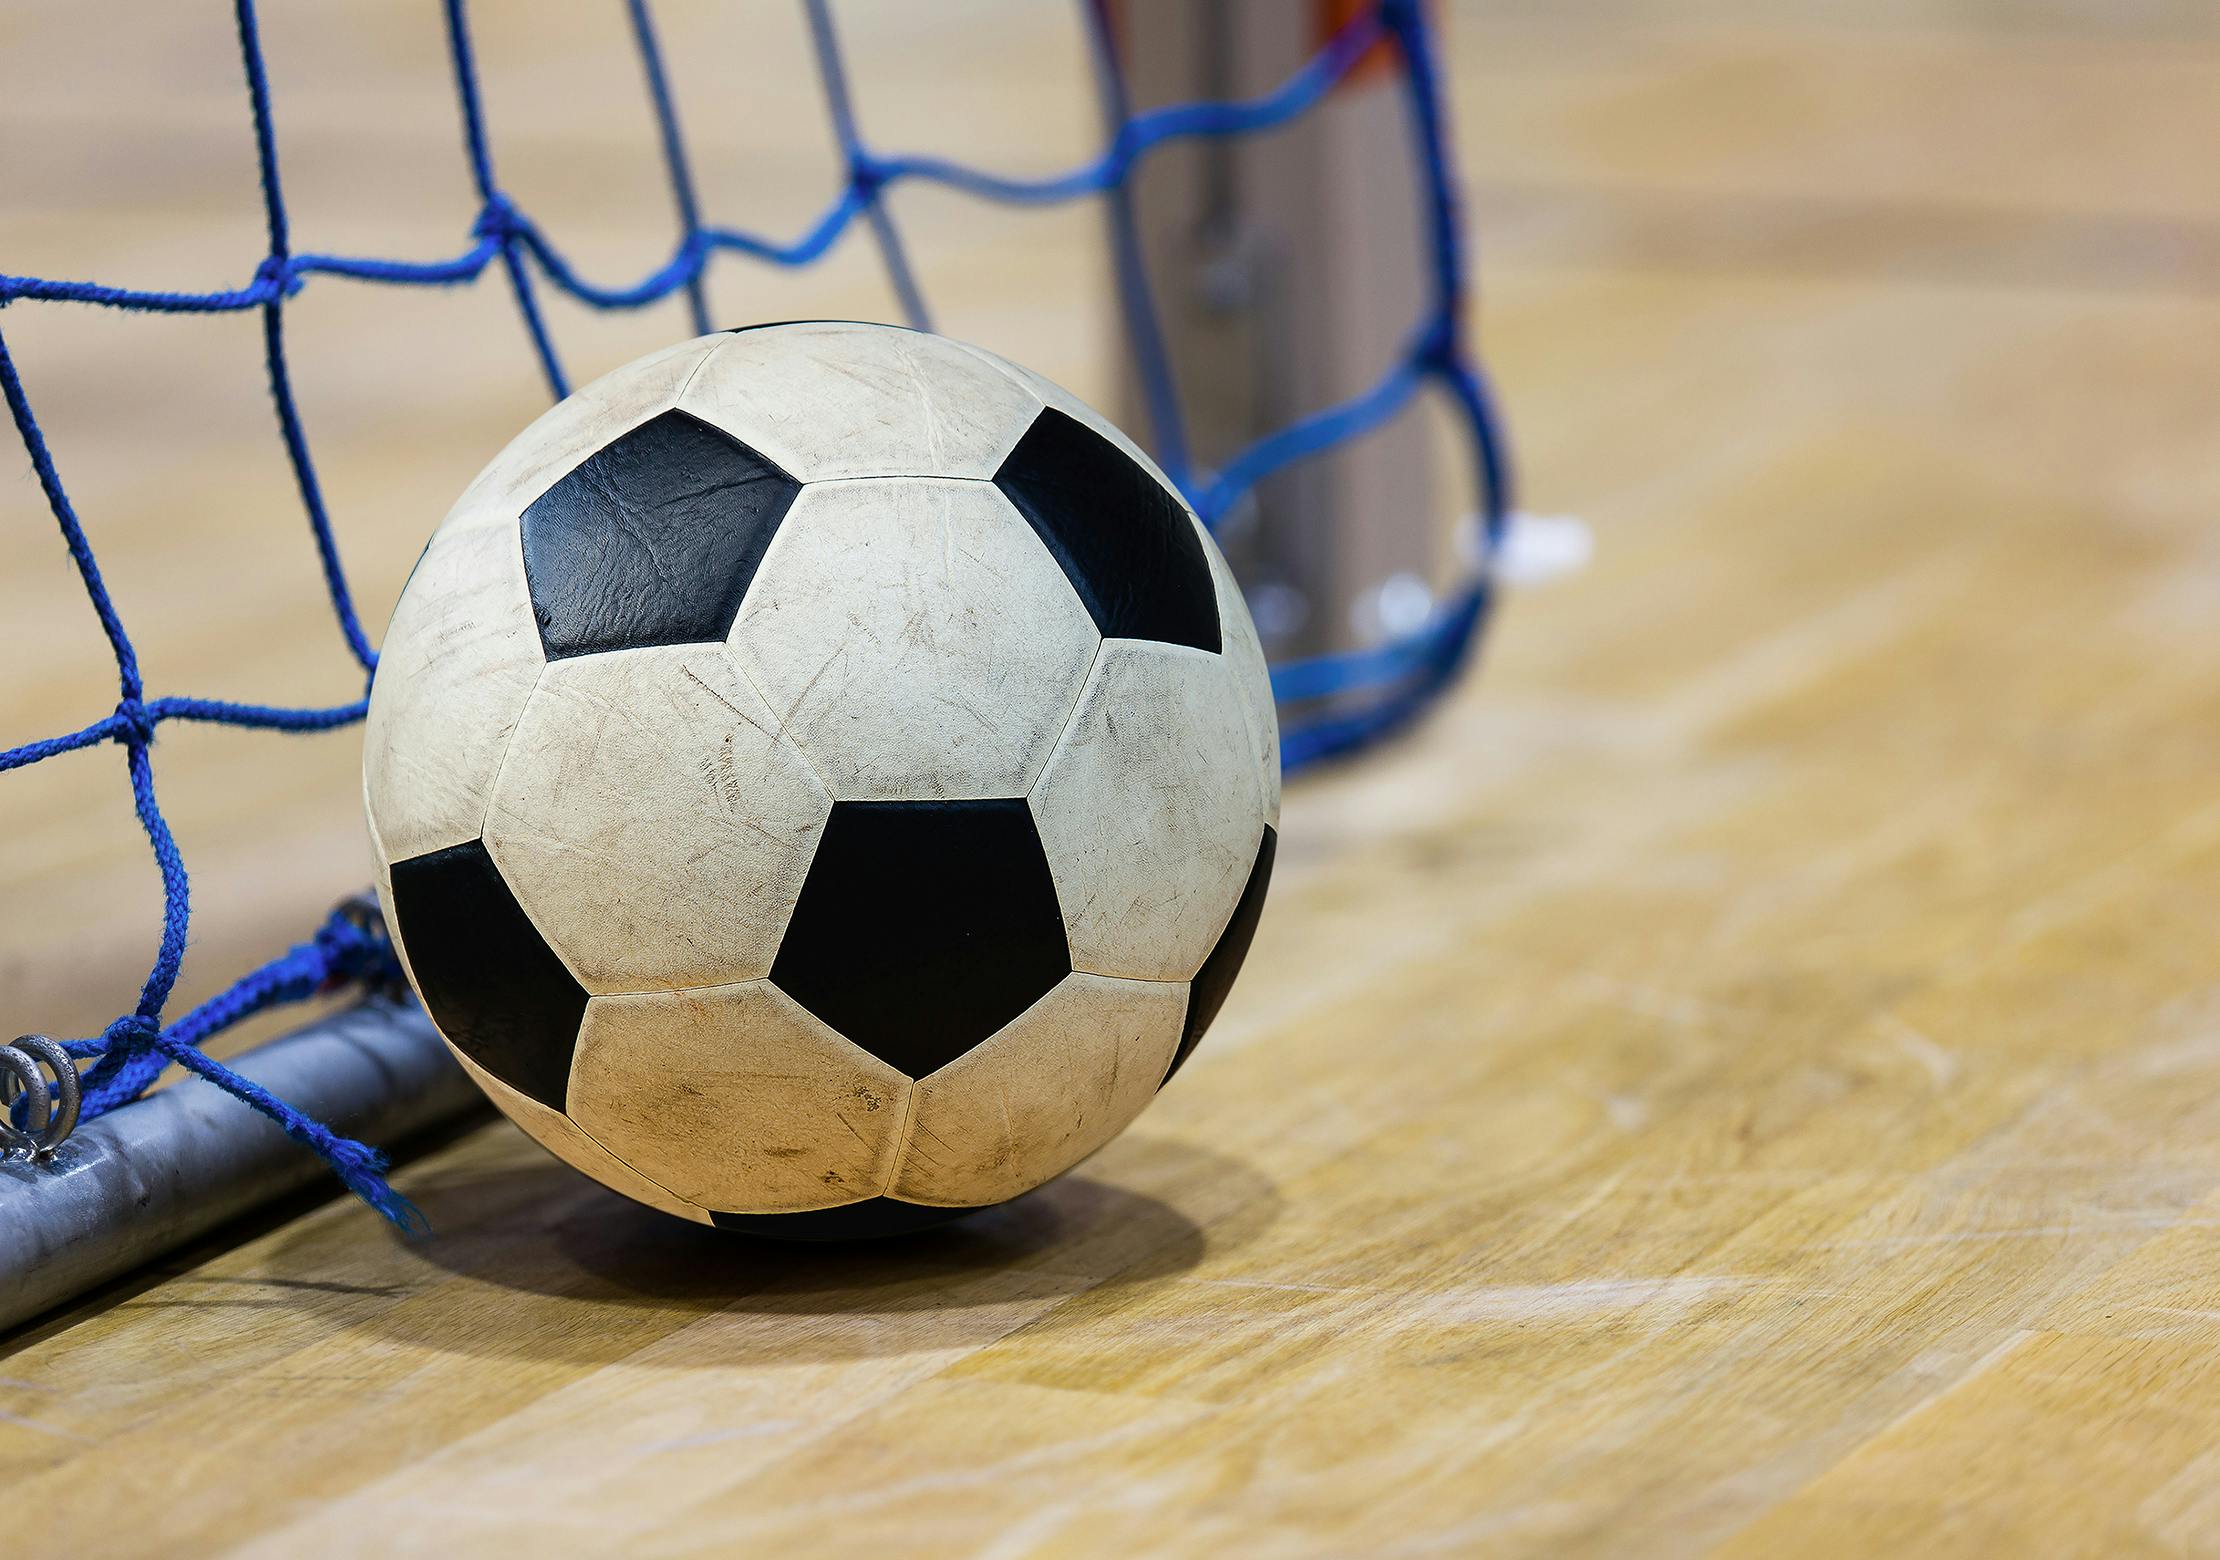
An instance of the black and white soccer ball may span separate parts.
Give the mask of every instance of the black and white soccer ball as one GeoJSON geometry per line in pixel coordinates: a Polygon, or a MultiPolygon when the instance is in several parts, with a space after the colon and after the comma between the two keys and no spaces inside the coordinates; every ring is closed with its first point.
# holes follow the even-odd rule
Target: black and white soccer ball
{"type": "Polygon", "coordinates": [[[704,1223],[811,1238],[902,1231],[1013,1197],[1064,1171],[1123,1130],[1185,1059],[1224,1000],[1255,930],[1273,860],[1279,791],[1276,721],[1256,632],[1224,559],[1162,474],[1113,425],[1052,384],[979,348],[894,327],[822,321],[712,335],[637,361],[580,390],[530,426],[477,478],[436,533],[404,590],[382,652],[366,732],[365,791],[383,906],[417,992],[455,1053],[507,1116],[564,1160],[639,1202],[704,1223]]]}

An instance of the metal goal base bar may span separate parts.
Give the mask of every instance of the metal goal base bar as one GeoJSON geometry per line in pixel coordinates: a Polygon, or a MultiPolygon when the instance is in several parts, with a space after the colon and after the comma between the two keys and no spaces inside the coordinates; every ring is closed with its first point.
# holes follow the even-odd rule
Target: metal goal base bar
{"type": "MultiPolygon", "coordinates": [[[[12,1328],[328,1174],[325,1166],[266,1119],[207,1082],[189,1077],[80,1127],[47,1162],[0,1161],[0,1332],[12,1328]]],[[[391,1142],[460,1118],[485,1105],[415,1002],[373,998],[231,1059],[234,1069],[341,1133],[374,1143],[391,1142]]]]}

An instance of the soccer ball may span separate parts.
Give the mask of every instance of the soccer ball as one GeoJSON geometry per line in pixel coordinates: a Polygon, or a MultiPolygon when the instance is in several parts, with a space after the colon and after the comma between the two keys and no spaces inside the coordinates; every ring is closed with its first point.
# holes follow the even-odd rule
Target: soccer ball
{"type": "Polygon", "coordinates": [[[1256,633],[1225,560],[1159,470],[1108,421],[1045,380],[976,347],[895,327],[821,321],[715,334],[642,359],[583,388],[528,427],[472,484],[434,536],[401,595],[379,664],[366,731],[365,794],[383,907],[413,984],[453,1052],[507,1116],[562,1159],[636,1201],[700,1222],[804,1239],[899,1232],[1012,1198],[1061,1173],[1123,1130],[1186,1058],[1222,1003],[1255,931],[1273,860],[1279,791],[1276,721],[1256,633]]]}

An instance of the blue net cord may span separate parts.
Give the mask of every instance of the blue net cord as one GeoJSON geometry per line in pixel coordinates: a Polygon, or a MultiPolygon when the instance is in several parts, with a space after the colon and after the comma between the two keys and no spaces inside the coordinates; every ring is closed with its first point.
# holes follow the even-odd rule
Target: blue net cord
{"type": "MultiPolygon", "coordinates": [[[[884,193],[911,179],[1014,205],[1045,205],[1100,195],[1108,206],[1119,298],[1161,461],[1211,527],[1265,477],[1379,428],[1429,386],[1444,392],[1466,427],[1481,505],[1483,565],[1416,631],[1378,648],[1284,663],[1272,671],[1278,698],[1324,712],[1292,715],[1283,728],[1283,759],[1289,770],[1361,747],[1409,723],[1453,680],[1488,613],[1488,569],[1506,524],[1509,478],[1491,399],[1466,342],[1466,258],[1449,158],[1439,64],[1420,0],[1384,0],[1347,23],[1279,87],[1252,100],[1190,102],[1132,113],[1102,0],[1081,0],[1109,141],[1097,158],[1052,177],[1014,178],[928,156],[875,153],[861,135],[827,0],[804,1],[846,179],[833,201],[801,235],[788,241],[703,221],[648,0],[625,0],[657,126],[680,235],[670,259],[632,285],[601,285],[584,278],[499,186],[463,0],[446,0],[444,16],[467,157],[480,204],[467,249],[450,259],[414,260],[305,253],[292,248],[267,71],[253,0],[235,0],[235,18],[266,220],[267,250],[242,288],[176,292],[0,274],[0,307],[36,300],[165,313],[261,312],[270,399],[342,640],[367,675],[377,659],[358,619],[287,365],[283,306],[315,275],[410,287],[466,285],[499,261],[545,381],[558,398],[569,383],[538,299],[540,281],[596,309],[635,309],[684,292],[696,329],[708,329],[705,268],[721,252],[793,268],[818,260],[861,218],[872,230],[904,317],[922,327],[930,316],[884,193]],[[1399,61],[1426,227],[1430,299],[1403,352],[1370,389],[1263,437],[1213,472],[1194,466],[1131,212],[1126,181],[1140,159],[1167,142],[1255,134],[1289,122],[1316,105],[1371,52],[1386,44],[1399,61]]],[[[69,495],[4,334],[0,332],[0,393],[113,656],[119,689],[115,710],[78,730],[0,751],[0,773],[108,742],[121,746],[135,810],[163,883],[163,919],[156,955],[131,1011],[68,1050],[86,1060],[84,1118],[94,1118],[137,1098],[173,1063],[226,1090],[324,1158],[348,1187],[397,1224],[414,1227],[416,1212],[385,1183],[383,1155],[333,1132],[202,1053],[205,1040],[254,1013],[356,981],[393,981],[398,965],[381,928],[339,911],[314,935],[172,1022],[163,1017],[182,965],[190,919],[190,877],[158,799],[150,750],[163,723],[184,720],[303,734],[361,720],[366,697],[310,708],[173,696],[148,698],[136,651],[69,495]]]]}
{"type": "MultiPolygon", "coordinates": [[[[1114,273],[1131,356],[1150,420],[1151,444],[1160,468],[1186,491],[1193,488],[1193,472],[1183,415],[1163,329],[1145,269],[1140,232],[1130,185],[1121,179],[1103,192],[1109,218],[1114,273]]],[[[1133,117],[1122,64],[1116,46],[1108,0],[1084,0],[1088,44],[1106,131],[1114,140],[1133,117]]]]}
{"type": "Polygon", "coordinates": [[[864,146],[853,107],[828,0],[804,0],[822,85],[847,173],[847,187],[860,198],[905,321],[917,330],[931,330],[930,316],[891,213],[880,196],[885,177],[864,146]]]}
{"type": "MultiPolygon", "coordinates": [[[[657,121],[658,131],[679,222],[682,246],[701,230],[698,200],[674,99],[665,74],[659,40],[646,0],[627,0],[628,12],[657,121]]],[[[699,269],[685,283],[691,323],[697,335],[707,335],[711,330],[704,276],[699,269]]]]}

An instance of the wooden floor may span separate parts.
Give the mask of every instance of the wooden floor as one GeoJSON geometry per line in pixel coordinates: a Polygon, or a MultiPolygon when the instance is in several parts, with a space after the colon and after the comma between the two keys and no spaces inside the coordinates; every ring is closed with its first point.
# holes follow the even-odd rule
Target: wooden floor
{"type": "MultiPolygon", "coordinates": [[[[2029,4],[1463,7],[1450,19],[1462,145],[1484,239],[1485,339],[1511,408],[1531,506],[1586,515],[1600,544],[1586,574],[1510,602],[1480,675],[1415,741],[1289,792],[1280,879],[1245,977],[1210,1043],[1137,1127],[1074,1177],[942,1239],[839,1254],[752,1246],[663,1223],[587,1185],[496,1125],[405,1173],[437,1234],[411,1245],[336,1202],[19,1339],[0,1362],[0,1458],[9,1542],[36,1554],[1415,1554],[2220,1553],[2220,180],[2220,19],[2207,7],[2029,4]]],[[[62,405],[57,454],[89,468],[150,607],[163,580],[308,645],[316,619],[192,545],[217,464],[232,449],[273,539],[289,510],[265,424],[192,399],[166,423],[192,333],[174,322],[85,323],[87,360],[33,307],[0,323],[62,405]],[[165,490],[92,393],[135,350],[164,363],[118,402],[184,465],[165,490]]],[[[153,885],[110,811],[5,776],[5,993],[96,1019],[127,999],[153,885]]],[[[532,393],[512,377],[436,381],[414,402],[389,361],[317,381],[366,596],[381,613],[437,503],[532,393]]],[[[212,982],[361,874],[341,741],[283,778],[178,781],[211,877],[198,978],[212,982]]],[[[252,223],[147,252],[87,211],[167,187],[82,194],[66,163],[31,180],[29,248],[103,243],[119,280],[253,250],[252,223]]],[[[1012,98],[1084,141],[1035,63],[1069,52],[1047,8],[1018,8],[982,34],[1012,98]]],[[[406,102],[435,113],[437,53],[388,18],[331,44],[406,102]]],[[[0,583],[0,654],[18,656],[68,585],[46,533],[0,583]]],[[[1083,379],[1080,326],[1004,306],[1003,340],[1083,379]]],[[[29,729],[99,714],[99,678],[71,670],[6,718],[29,729]]],[[[346,666],[320,655],[238,667],[235,687],[329,695],[346,666]]],[[[231,142],[220,48],[167,156],[231,142]]],[[[726,188],[822,189],[822,170],[734,154],[706,159],[726,188]]],[[[164,685],[228,676],[216,635],[171,622],[164,685]]],[[[289,107],[331,170],[364,90],[289,107]]],[[[472,346],[516,343],[454,301],[405,307],[472,346]]],[[[0,121],[75,124],[50,70],[0,121]]],[[[524,166],[584,153],[523,107],[524,166]]],[[[922,217],[985,255],[1009,235],[954,208],[922,217]]],[[[422,168],[452,183],[451,121],[427,121],[422,168]]],[[[18,22],[11,63],[64,32],[61,11],[18,22]]],[[[451,245],[454,198],[415,219],[423,253],[451,245]]],[[[982,258],[955,279],[988,315],[1000,283],[982,258]]],[[[11,536],[40,522],[28,485],[0,494],[11,536]]],[[[215,737],[176,742],[179,776],[229,750],[215,737]]],[[[1084,225],[1028,253],[1083,266],[1084,225]]],[[[566,82],[559,39],[528,60],[541,85],[566,82]]],[[[628,343],[565,316],[608,361],[628,343]]],[[[721,302],[764,313],[743,270],[721,302]]]]}

